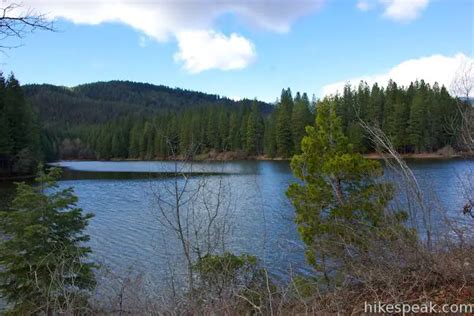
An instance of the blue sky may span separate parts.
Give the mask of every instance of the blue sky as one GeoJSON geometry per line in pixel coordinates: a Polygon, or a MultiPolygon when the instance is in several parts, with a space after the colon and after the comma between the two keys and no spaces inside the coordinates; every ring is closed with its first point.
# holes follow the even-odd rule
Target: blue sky
{"type": "Polygon", "coordinates": [[[360,80],[385,82],[389,77],[404,84],[412,80],[424,78],[428,81],[438,81],[448,85],[459,65],[464,62],[472,62],[474,47],[474,15],[473,0],[296,0],[213,1],[209,0],[141,1],[123,0],[111,1],[25,0],[25,8],[32,7],[55,20],[56,32],[37,32],[23,39],[21,47],[8,51],[1,59],[3,72],[13,71],[22,83],[48,83],[71,86],[89,82],[119,79],[153,83],[202,91],[233,97],[244,97],[275,101],[283,87],[290,87],[294,91],[304,91],[317,96],[336,92],[346,81],[356,84],[360,80]]]}

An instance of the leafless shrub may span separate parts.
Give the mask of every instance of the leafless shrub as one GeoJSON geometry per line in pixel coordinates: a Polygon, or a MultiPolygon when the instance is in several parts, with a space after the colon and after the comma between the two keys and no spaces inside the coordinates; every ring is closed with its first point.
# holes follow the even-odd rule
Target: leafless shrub
{"type": "Polygon", "coordinates": [[[459,128],[460,132],[460,143],[471,155],[474,151],[474,112],[471,97],[472,90],[474,89],[474,63],[470,60],[465,60],[459,67],[451,84],[451,93],[456,96],[464,98],[462,99],[458,98],[457,102],[457,106],[460,118],[460,122],[452,123],[452,125],[456,123],[456,126],[451,126],[451,129],[459,128]]]}
{"type": "Polygon", "coordinates": [[[185,155],[178,156],[171,140],[167,139],[168,147],[171,153],[170,157],[173,162],[172,178],[168,181],[158,181],[152,189],[153,195],[153,211],[161,230],[166,234],[165,238],[174,237],[180,249],[173,253],[174,257],[169,268],[171,277],[170,286],[176,296],[183,290],[194,297],[195,283],[199,276],[195,270],[196,263],[207,255],[222,253],[226,250],[226,238],[231,228],[231,212],[233,205],[233,198],[229,183],[225,180],[224,176],[217,174],[211,177],[202,175],[203,170],[196,170],[192,160],[199,147],[195,145],[190,148],[185,155]],[[186,276],[186,286],[183,287],[181,268],[178,263],[184,260],[185,264],[186,276]]]}

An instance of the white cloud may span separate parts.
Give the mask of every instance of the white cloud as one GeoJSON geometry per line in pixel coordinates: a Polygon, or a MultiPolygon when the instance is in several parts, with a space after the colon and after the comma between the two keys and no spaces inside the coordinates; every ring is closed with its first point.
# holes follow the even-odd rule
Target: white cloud
{"type": "Polygon", "coordinates": [[[367,11],[371,8],[371,4],[366,0],[361,0],[357,1],[357,8],[361,11],[367,11]]]}
{"type": "Polygon", "coordinates": [[[358,0],[356,6],[360,11],[368,11],[376,7],[382,7],[383,11],[383,16],[392,20],[402,22],[408,22],[417,19],[420,15],[423,10],[428,6],[430,0],[358,0]]]}
{"type": "MultiPolygon", "coordinates": [[[[204,70],[215,68],[226,70],[235,69],[240,69],[248,65],[255,58],[255,51],[250,41],[237,34],[232,34],[227,37],[222,34],[211,31],[201,31],[212,29],[214,21],[219,17],[225,14],[232,14],[245,21],[270,31],[279,32],[287,32],[294,21],[300,17],[308,14],[321,7],[326,0],[251,0],[245,1],[217,0],[161,0],[157,1],[125,0],[64,0],[60,1],[42,0],[24,0],[24,9],[33,8],[38,12],[45,13],[49,18],[54,19],[62,18],[77,24],[85,24],[94,25],[104,23],[120,23],[128,25],[152,39],[163,42],[175,37],[178,41],[179,51],[175,56],[175,60],[183,61],[185,69],[195,73],[204,70]],[[213,50],[208,49],[211,44],[213,50]]],[[[141,47],[147,44],[141,37],[138,42],[141,47]]]]}
{"type": "Polygon", "coordinates": [[[362,76],[325,85],[322,89],[323,96],[342,92],[345,84],[349,83],[356,86],[361,80],[365,81],[370,85],[376,82],[380,85],[385,85],[390,78],[398,84],[407,86],[413,81],[422,79],[426,82],[432,84],[436,82],[449,88],[460,65],[467,61],[474,62],[473,58],[467,56],[462,53],[459,53],[453,56],[434,55],[405,61],[393,67],[384,73],[362,76]]]}
{"type": "Polygon", "coordinates": [[[325,0],[263,0],[241,1],[222,0],[218,1],[212,0],[170,0],[150,1],[117,0],[113,1],[107,0],[85,0],[81,1],[73,0],[52,1],[48,0],[24,0],[25,7],[30,7],[40,12],[45,12],[50,18],[63,18],[78,24],[98,24],[106,22],[117,22],[127,24],[151,37],[161,41],[167,40],[169,36],[184,30],[197,29],[208,29],[219,16],[230,13],[249,21],[271,31],[286,32],[295,20],[321,7],[325,0]]]}
{"type": "Polygon", "coordinates": [[[398,21],[410,21],[415,19],[419,17],[420,13],[428,6],[429,0],[381,0],[385,6],[384,16],[391,19],[398,21]]]}
{"type": "Polygon", "coordinates": [[[213,31],[206,31],[201,30],[197,31],[184,31],[177,34],[179,50],[174,56],[175,61],[179,62],[183,62],[185,69],[192,73],[198,73],[202,71],[212,69],[231,70],[244,68],[254,61],[256,54],[253,44],[245,38],[237,34],[233,33],[229,36],[213,31]]]}

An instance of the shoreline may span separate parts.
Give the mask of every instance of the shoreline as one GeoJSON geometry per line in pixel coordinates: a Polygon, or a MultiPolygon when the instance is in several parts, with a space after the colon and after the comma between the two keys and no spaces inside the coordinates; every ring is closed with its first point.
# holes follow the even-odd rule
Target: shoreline
{"type": "Polygon", "coordinates": [[[36,175],[12,175],[4,176],[6,177],[0,175],[0,182],[2,181],[6,181],[10,182],[13,181],[17,181],[30,180],[36,178],[36,175]]]}
{"type": "MultiPolygon", "coordinates": [[[[187,161],[194,162],[216,162],[247,161],[291,161],[291,158],[287,158],[277,157],[273,158],[264,156],[235,156],[229,153],[231,152],[226,152],[215,155],[199,155],[187,161]]],[[[474,159],[474,153],[466,154],[457,153],[448,155],[432,152],[434,153],[400,154],[401,159],[428,160],[439,160],[462,159],[474,159]]],[[[181,156],[174,159],[158,157],[150,159],[130,158],[122,159],[118,158],[104,159],[62,159],[57,161],[109,161],[116,162],[139,161],[179,161],[183,160],[181,156]]],[[[380,160],[385,159],[392,159],[391,156],[378,153],[370,153],[366,154],[362,154],[364,158],[371,159],[376,159],[380,160]]]]}
{"type": "MultiPolygon", "coordinates": [[[[399,154],[402,159],[426,160],[437,160],[464,159],[474,159],[474,154],[464,154],[458,153],[446,155],[435,152],[432,153],[417,153],[403,154],[399,154]]],[[[368,159],[392,159],[391,155],[385,155],[378,153],[370,153],[362,155],[368,159]]]]}

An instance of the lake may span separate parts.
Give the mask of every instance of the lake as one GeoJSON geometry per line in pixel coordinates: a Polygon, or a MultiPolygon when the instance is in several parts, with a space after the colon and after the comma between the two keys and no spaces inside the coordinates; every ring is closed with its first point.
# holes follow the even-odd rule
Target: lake
{"type": "MultiPolygon", "coordinates": [[[[64,168],[63,178],[60,182],[60,187],[73,187],[79,198],[79,205],[84,211],[96,214],[86,231],[91,237],[90,243],[96,260],[117,273],[124,273],[129,269],[142,273],[151,280],[162,282],[169,277],[169,265],[173,266],[171,258],[179,253],[179,245],[174,237],[159,223],[156,199],[157,192],[163,194],[163,190],[174,183],[173,172],[176,165],[172,162],[142,161],[109,162],[89,161],[63,161],[55,164],[64,168]]],[[[188,166],[179,166],[187,175],[192,189],[204,178],[208,180],[206,185],[215,189],[223,180],[226,184],[225,206],[231,229],[227,235],[226,248],[237,253],[249,253],[258,257],[274,275],[284,278],[290,269],[302,273],[310,271],[305,262],[303,245],[299,238],[293,219],[294,212],[285,194],[288,184],[295,181],[287,161],[234,161],[230,162],[201,162],[188,166]]],[[[424,160],[408,162],[429,200],[443,205],[449,216],[463,220],[461,209],[465,202],[466,191],[462,184],[474,170],[474,160],[424,160]]],[[[177,181],[182,184],[184,179],[177,181]]]]}

